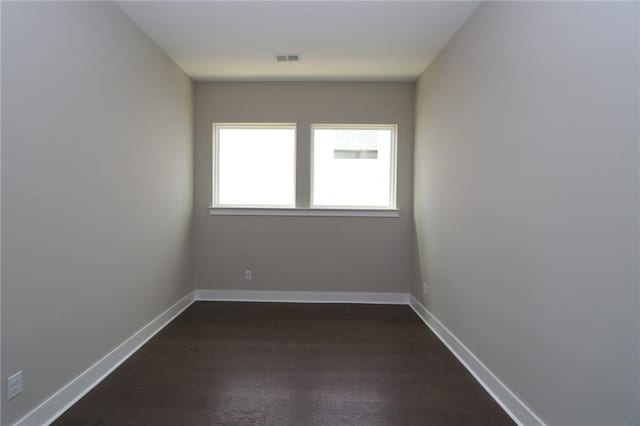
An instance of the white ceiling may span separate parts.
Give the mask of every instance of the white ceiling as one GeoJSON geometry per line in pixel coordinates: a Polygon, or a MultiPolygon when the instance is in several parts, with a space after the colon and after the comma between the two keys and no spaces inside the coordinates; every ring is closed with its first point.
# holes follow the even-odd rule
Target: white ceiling
{"type": "Polygon", "coordinates": [[[119,1],[119,6],[135,22],[190,76],[197,80],[413,80],[422,72],[477,7],[479,1],[413,1],[295,1],[281,2],[211,1],[207,2],[175,1],[119,1]],[[276,63],[275,54],[299,53],[301,61],[297,63],[276,63]]]}

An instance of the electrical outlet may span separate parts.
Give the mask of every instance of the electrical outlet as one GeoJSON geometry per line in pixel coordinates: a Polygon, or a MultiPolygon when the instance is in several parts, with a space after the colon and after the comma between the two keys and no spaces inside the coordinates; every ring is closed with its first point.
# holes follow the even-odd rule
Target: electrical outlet
{"type": "Polygon", "coordinates": [[[245,270],[245,275],[244,273],[245,280],[252,280],[252,270],[245,270]]]}
{"type": "Polygon", "coordinates": [[[428,286],[427,282],[423,282],[423,288],[425,295],[428,291],[428,286]]]}
{"type": "Polygon", "coordinates": [[[7,398],[9,401],[21,393],[23,389],[22,380],[22,370],[7,378],[7,398]]]}

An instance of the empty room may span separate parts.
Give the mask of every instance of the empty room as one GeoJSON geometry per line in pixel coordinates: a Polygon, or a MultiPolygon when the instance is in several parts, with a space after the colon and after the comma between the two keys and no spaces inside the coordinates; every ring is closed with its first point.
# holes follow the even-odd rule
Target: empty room
{"type": "Polygon", "coordinates": [[[0,286],[1,426],[230,425],[283,426],[431,426],[478,425],[640,426],[640,2],[428,1],[310,1],[1,1],[0,286]]]}

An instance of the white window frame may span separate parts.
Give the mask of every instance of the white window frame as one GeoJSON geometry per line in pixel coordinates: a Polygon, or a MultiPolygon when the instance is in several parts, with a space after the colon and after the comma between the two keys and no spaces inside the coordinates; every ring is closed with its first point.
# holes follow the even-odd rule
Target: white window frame
{"type": "Polygon", "coordinates": [[[296,207],[297,197],[296,184],[297,164],[296,160],[297,156],[297,128],[296,123],[213,123],[212,154],[212,202],[210,210],[227,209],[263,209],[267,210],[280,209],[293,209],[296,207]],[[254,205],[244,204],[238,205],[220,204],[219,201],[219,157],[219,133],[220,129],[289,129],[294,131],[293,168],[293,204],[289,205],[254,205]]]}
{"type": "Polygon", "coordinates": [[[350,210],[383,210],[396,211],[397,205],[397,125],[393,124],[311,124],[310,129],[310,193],[309,201],[311,209],[350,210]],[[391,148],[390,159],[391,163],[390,172],[390,192],[387,206],[338,206],[314,205],[314,152],[315,148],[314,133],[315,129],[338,129],[361,130],[374,130],[378,129],[391,130],[391,148]]]}

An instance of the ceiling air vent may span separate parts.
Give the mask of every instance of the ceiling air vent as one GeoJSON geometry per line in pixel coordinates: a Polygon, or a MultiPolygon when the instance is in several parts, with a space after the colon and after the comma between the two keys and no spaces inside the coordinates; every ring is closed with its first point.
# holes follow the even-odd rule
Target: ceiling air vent
{"type": "Polygon", "coordinates": [[[297,54],[284,54],[280,55],[276,55],[276,58],[277,62],[298,62],[299,60],[299,55],[297,54]]]}

